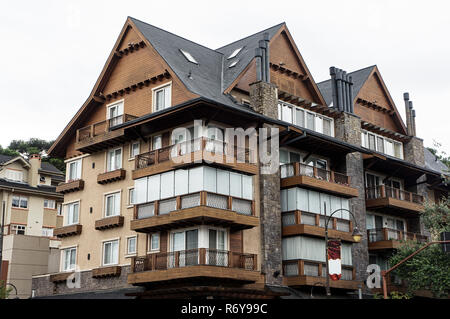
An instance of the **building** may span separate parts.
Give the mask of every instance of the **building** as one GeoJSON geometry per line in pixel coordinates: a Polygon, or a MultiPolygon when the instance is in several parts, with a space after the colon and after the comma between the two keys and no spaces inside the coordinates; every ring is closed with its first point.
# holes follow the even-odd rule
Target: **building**
{"type": "MultiPolygon", "coordinates": [[[[43,273],[54,270],[53,266],[55,261],[51,258],[57,255],[60,240],[53,235],[53,229],[62,226],[63,218],[61,214],[63,196],[56,192],[56,185],[64,180],[64,174],[49,163],[41,161],[40,155],[32,155],[28,160],[20,156],[8,156],[0,155],[0,207],[4,207],[5,221],[0,220],[4,232],[2,257],[3,261],[2,273],[4,274],[4,281],[15,286],[17,290],[17,296],[21,298],[31,298],[32,275],[43,273]]],[[[12,298],[16,296],[13,290],[12,298]]]]}
{"type": "Polygon", "coordinates": [[[425,166],[423,142],[415,136],[412,123],[405,126],[376,66],[355,73],[353,80],[340,70],[332,68],[330,82],[316,84],[286,25],[280,24],[215,50],[210,49],[133,18],[128,18],[89,97],[52,146],[48,153],[67,159],[66,181],[56,188],[64,196],[64,225],[53,233],[62,239],[60,271],[33,278],[35,296],[54,296],[120,291],[139,298],[195,297],[274,298],[289,294],[308,297],[313,286],[325,286],[325,222],[329,222],[329,235],[342,241],[342,280],[330,282],[335,295],[363,288],[369,262],[383,263],[381,250],[394,248],[380,245],[377,227],[393,229],[398,238],[382,240],[390,245],[402,235],[420,239],[425,234],[418,217],[430,186],[442,182],[441,174],[425,166]],[[356,226],[369,232],[359,244],[354,241],[352,234],[356,226]],[[247,135],[237,137],[229,135],[230,129],[241,128],[247,135]],[[78,277],[79,287],[67,286],[67,278],[78,277]],[[270,162],[261,150],[273,145],[270,162]],[[267,132],[270,143],[263,142],[267,132]]]}

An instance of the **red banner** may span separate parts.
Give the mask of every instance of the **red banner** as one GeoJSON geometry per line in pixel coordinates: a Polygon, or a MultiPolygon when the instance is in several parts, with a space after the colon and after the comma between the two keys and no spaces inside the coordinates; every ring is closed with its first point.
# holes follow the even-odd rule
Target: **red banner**
{"type": "Polygon", "coordinates": [[[327,248],[328,254],[329,275],[330,277],[333,281],[337,281],[341,279],[342,274],[341,251],[341,242],[339,241],[334,240],[330,240],[329,239],[327,248]]]}

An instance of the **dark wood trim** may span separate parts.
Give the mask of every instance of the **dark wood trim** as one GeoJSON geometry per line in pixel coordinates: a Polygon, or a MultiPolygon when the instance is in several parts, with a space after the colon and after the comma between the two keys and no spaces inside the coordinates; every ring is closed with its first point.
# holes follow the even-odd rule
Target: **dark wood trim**
{"type": "Polygon", "coordinates": [[[80,179],[79,180],[71,181],[64,183],[59,184],[56,188],[56,192],[64,194],[68,193],[73,192],[79,191],[84,189],[84,180],[80,179]]]}
{"type": "Polygon", "coordinates": [[[54,234],[55,237],[61,238],[73,236],[80,235],[82,231],[82,225],[78,224],[74,225],[72,225],[54,229],[53,235],[54,234]]]}
{"type": "Polygon", "coordinates": [[[114,216],[110,217],[104,218],[95,222],[95,229],[98,230],[104,230],[121,227],[124,225],[124,216],[114,216]]]}
{"type": "Polygon", "coordinates": [[[119,169],[114,171],[108,172],[101,174],[98,175],[97,180],[98,184],[102,184],[102,185],[118,181],[122,180],[126,178],[126,170],[122,169],[119,169]]]}
{"type": "Polygon", "coordinates": [[[102,278],[113,277],[117,277],[121,275],[121,271],[122,267],[120,266],[112,266],[110,267],[103,267],[97,268],[92,270],[92,277],[95,278],[102,278]]]}

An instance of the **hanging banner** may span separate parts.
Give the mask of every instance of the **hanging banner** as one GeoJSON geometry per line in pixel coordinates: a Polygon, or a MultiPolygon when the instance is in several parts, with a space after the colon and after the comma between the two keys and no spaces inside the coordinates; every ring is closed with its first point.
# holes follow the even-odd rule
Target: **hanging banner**
{"type": "Polygon", "coordinates": [[[336,281],[340,280],[342,275],[341,249],[341,242],[339,241],[334,240],[330,240],[329,239],[327,248],[328,252],[328,256],[329,274],[331,280],[336,281]]]}

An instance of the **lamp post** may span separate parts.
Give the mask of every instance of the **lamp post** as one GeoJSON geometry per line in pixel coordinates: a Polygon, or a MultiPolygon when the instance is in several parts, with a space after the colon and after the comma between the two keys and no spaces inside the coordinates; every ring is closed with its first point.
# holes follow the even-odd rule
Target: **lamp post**
{"type": "Polygon", "coordinates": [[[331,296],[330,287],[329,271],[328,250],[328,225],[333,215],[337,213],[337,212],[344,211],[348,212],[352,217],[355,223],[355,226],[352,235],[355,242],[358,243],[360,242],[363,236],[361,232],[360,232],[358,228],[356,219],[354,215],[350,210],[346,209],[339,209],[333,212],[330,216],[326,216],[326,203],[324,203],[325,213],[325,250],[326,266],[327,270],[326,277],[326,293],[327,297],[331,296]]]}

